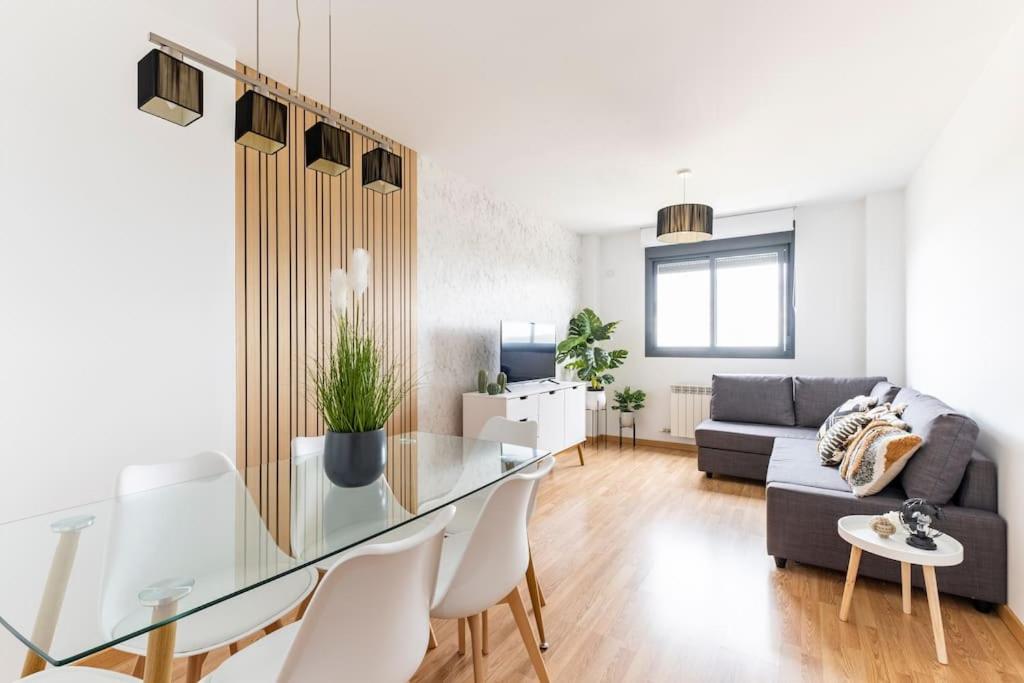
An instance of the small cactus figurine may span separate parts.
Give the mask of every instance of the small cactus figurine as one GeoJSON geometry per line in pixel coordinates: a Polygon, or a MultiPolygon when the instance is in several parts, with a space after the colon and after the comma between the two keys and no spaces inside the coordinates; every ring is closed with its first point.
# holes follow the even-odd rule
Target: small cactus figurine
{"type": "Polygon", "coordinates": [[[504,393],[507,386],[507,375],[503,372],[499,372],[497,376],[497,383],[500,389],[500,393],[504,393]]]}
{"type": "Polygon", "coordinates": [[[501,387],[495,382],[487,383],[486,390],[487,395],[499,395],[502,391],[501,387]]]}
{"type": "Polygon", "coordinates": [[[489,380],[488,373],[482,369],[478,371],[477,383],[479,394],[487,393],[487,387],[489,380]]]}

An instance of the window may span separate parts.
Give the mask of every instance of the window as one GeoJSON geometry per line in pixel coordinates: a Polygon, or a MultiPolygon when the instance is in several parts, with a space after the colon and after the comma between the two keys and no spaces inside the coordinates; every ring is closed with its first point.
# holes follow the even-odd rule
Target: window
{"type": "Polygon", "coordinates": [[[793,260],[793,232],[776,233],[650,248],[646,249],[646,356],[785,358],[794,357],[793,260]]]}

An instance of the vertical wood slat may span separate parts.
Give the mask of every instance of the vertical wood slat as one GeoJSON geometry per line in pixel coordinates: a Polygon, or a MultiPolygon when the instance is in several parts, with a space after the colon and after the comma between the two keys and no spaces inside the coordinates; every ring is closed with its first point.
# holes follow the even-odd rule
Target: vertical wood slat
{"type": "MultiPolygon", "coordinates": [[[[240,146],[236,147],[236,280],[237,464],[265,523],[282,549],[290,546],[291,487],[290,446],[293,437],[323,434],[325,428],[311,400],[309,374],[323,358],[332,336],[329,272],[337,267],[347,268],[351,251],[359,246],[371,251],[371,288],[359,304],[366,326],[374,330],[389,353],[395,353],[408,379],[415,373],[416,323],[416,152],[396,144],[393,151],[403,157],[404,189],[385,196],[362,188],[361,157],[375,145],[360,134],[352,134],[352,168],[335,179],[305,169],[304,132],[318,118],[290,104],[287,147],[271,157],[240,146]]],[[[386,472],[396,496],[406,507],[415,505],[416,477],[412,446],[395,441],[386,472]]],[[[415,395],[404,401],[386,426],[390,435],[416,430],[417,423],[415,395]]],[[[245,72],[279,88],[284,87],[239,64],[245,72]]]]}

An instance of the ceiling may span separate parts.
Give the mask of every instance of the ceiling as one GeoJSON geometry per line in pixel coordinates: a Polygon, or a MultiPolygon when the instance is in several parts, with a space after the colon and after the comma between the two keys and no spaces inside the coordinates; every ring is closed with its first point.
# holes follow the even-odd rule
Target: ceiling
{"type": "MultiPolygon", "coordinates": [[[[652,225],[658,207],[683,200],[675,169],[692,167],[688,199],[712,204],[719,214],[845,197],[902,186],[950,116],[1023,5],[1019,0],[827,0],[666,0],[662,1],[528,0],[503,4],[467,0],[411,1],[333,0],[334,107],[413,147],[440,164],[549,219],[582,233],[652,225]]],[[[295,3],[291,0],[261,0],[261,68],[288,84],[295,81],[295,3]]],[[[327,100],[327,0],[299,0],[303,26],[301,91],[327,100]]],[[[255,2],[219,4],[217,32],[236,46],[240,60],[255,64],[255,2]]]]}

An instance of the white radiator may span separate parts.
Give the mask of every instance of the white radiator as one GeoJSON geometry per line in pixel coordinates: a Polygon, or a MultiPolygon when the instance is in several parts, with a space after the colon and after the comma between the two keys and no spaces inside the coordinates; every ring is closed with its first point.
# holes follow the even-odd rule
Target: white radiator
{"type": "Polygon", "coordinates": [[[670,412],[670,432],[672,436],[693,439],[695,435],[695,428],[703,420],[708,418],[710,414],[711,387],[696,385],[671,385],[670,412]]]}

